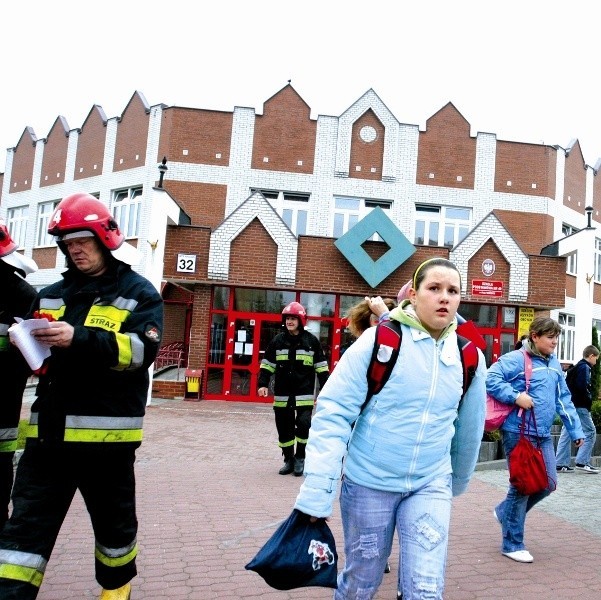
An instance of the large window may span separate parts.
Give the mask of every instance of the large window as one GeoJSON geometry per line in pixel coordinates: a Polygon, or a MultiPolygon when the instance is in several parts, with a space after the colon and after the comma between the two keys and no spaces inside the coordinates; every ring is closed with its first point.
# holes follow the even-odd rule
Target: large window
{"type": "Polygon", "coordinates": [[[113,197],[113,205],[112,207],[113,215],[126,238],[133,238],[139,236],[139,224],[141,211],[142,197],[142,186],[124,190],[116,191],[113,197]]]}
{"type": "MultiPolygon", "coordinates": [[[[336,197],[334,207],[333,231],[332,232],[333,237],[338,238],[345,234],[349,230],[360,220],[370,213],[374,208],[379,207],[385,211],[390,209],[392,205],[392,201],[388,200],[382,200],[358,198],[346,197],[336,197]]],[[[376,241],[381,241],[381,238],[376,234],[369,239],[376,241]]]]}
{"type": "Polygon", "coordinates": [[[557,351],[557,356],[560,362],[564,362],[575,363],[575,355],[574,346],[576,329],[575,322],[575,316],[563,313],[559,313],[558,317],[558,321],[563,330],[560,336],[557,351]]]}
{"type": "Polygon", "coordinates": [[[50,246],[54,245],[54,236],[48,234],[49,221],[58,202],[58,201],[45,202],[38,204],[38,211],[37,228],[35,245],[39,247],[42,246],[50,246]]]}
{"type": "Polygon", "coordinates": [[[7,212],[7,227],[10,233],[12,240],[16,243],[18,248],[24,248],[26,239],[27,230],[28,210],[28,206],[23,206],[10,209],[7,212]]]}
{"type": "Polygon", "coordinates": [[[267,199],[289,228],[296,236],[307,234],[307,223],[308,211],[307,204],[310,197],[310,193],[292,192],[251,188],[251,193],[259,192],[267,199]]]}
{"type": "Polygon", "coordinates": [[[448,248],[452,248],[465,238],[470,229],[471,223],[471,209],[444,206],[416,205],[415,231],[414,242],[417,245],[443,246],[448,248]]]}
{"type": "MultiPolygon", "coordinates": [[[[566,273],[573,275],[577,275],[577,253],[576,251],[567,256],[566,269],[566,273]]],[[[570,225],[564,223],[562,226],[562,233],[564,237],[567,237],[579,231],[580,230],[570,225]]]]}

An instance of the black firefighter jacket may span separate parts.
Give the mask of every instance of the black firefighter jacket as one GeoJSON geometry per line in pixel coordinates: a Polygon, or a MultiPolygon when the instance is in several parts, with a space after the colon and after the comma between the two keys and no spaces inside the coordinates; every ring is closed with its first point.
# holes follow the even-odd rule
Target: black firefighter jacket
{"type": "Polygon", "coordinates": [[[63,280],[51,285],[40,292],[34,308],[41,317],[67,321],[76,328],[70,348],[52,348],[52,353],[42,367],[36,392],[38,397],[32,406],[28,437],[38,437],[41,442],[122,442],[140,444],[142,437],[142,426],[149,386],[149,368],[158,352],[163,325],[163,300],[151,282],[123,263],[111,260],[108,272],[96,277],[85,276],[73,268],[63,273],[63,280]]]}
{"type": "Polygon", "coordinates": [[[286,407],[290,397],[296,407],[313,406],[316,374],[321,388],[325,383],[329,375],[328,364],[322,347],[318,339],[311,333],[303,329],[298,335],[292,335],[286,331],[275,336],[268,346],[260,366],[258,387],[267,387],[271,376],[275,374],[274,391],[274,407],[279,408],[286,407]]]}

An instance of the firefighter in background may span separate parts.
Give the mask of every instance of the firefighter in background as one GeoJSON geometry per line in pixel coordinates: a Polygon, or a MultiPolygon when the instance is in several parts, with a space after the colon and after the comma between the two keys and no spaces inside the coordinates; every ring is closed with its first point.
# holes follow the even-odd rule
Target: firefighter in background
{"type": "Polygon", "coordinates": [[[305,329],[307,322],[306,310],[297,302],[292,302],[282,310],[282,324],[286,329],[274,337],[268,346],[260,366],[258,385],[258,395],[266,397],[271,376],[275,375],[274,390],[274,411],[279,443],[284,459],[284,465],[278,472],[282,475],[293,473],[297,476],[303,475],[305,454],[314,403],[315,379],[316,374],[321,388],[330,374],[325,354],[319,340],[305,329]]]}
{"type": "Polygon", "coordinates": [[[25,449],[19,462],[12,493],[13,511],[0,536],[0,600],[30,600],[36,598],[59,531],[75,493],[79,489],[91,519],[95,540],[95,575],[102,588],[100,600],[129,600],[131,593],[131,580],[136,575],[137,523],[135,500],[135,453],[142,440],[142,427],[149,387],[149,368],[157,355],[163,323],[163,301],[154,286],[130,267],[138,258],[137,250],[125,242],[123,233],[104,204],[91,195],[79,193],[65,197],[57,206],[51,218],[48,232],[57,237],[58,246],[66,256],[67,268],[61,280],[38,292],[31,316],[49,319],[49,326],[32,332],[37,339],[51,348],[51,355],[42,366],[31,414],[25,449]]]}
{"type": "Polygon", "coordinates": [[[0,380],[2,387],[0,406],[0,530],[8,518],[8,510],[13,480],[13,460],[17,444],[17,437],[23,394],[29,374],[29,370],[22,360],[19,351],[9,343],[8,327],[15,322],[14,317],[24,318],[28,313],[36,296],[36,290],[23,278],[37,270],[37,265],[33,260],[17,252],[17,245],[11,238],[5,223],[0,219],[0,380]]]}

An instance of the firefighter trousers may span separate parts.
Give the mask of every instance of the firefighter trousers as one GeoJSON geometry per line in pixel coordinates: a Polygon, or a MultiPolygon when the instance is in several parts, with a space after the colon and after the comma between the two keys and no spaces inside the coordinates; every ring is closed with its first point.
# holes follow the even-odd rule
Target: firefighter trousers
{"type": "Polygon", "coordinates": [[[137,529],[134,468],[136,444],[98,443],[62,443],[49,447],[33,439],[28,441],[19,463],[12,494],[13,511],[0,536],[0,600],[31,600],[37,597],[44,573],[62,524],[76,491],[80,491],[90,516],[95,538],[95,565],[96,579],[102,588],[113,589],[123,586],[136,575],[137,529]]]}
{"type": "Polygon", "coordinates": [[[2,387],[0,406],[0,531],[8,517],[9,504],[13,481],[13,460],[17,443],[18,427],[21,411],[22,399],[27,380],[27,373],[21,373],[15,360],[14,356],[4,351],[0,351],[0,380],[2,387]]]}
{"type": "Polygon", "coordinates": [[[313,406],[303,406],[296,408],[290,399],[286,407],[274,407],[276,428],[278,433],[278,443],[286,460],[295,456],[298,458],[305,458],[305,449],[309,433],[311,422],[313,406]]]}

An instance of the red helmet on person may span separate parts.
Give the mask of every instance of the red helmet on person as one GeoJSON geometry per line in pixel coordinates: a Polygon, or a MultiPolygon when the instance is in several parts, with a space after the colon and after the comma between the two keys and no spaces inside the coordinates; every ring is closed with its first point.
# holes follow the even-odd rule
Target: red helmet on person
{"type": "Polygon", "coordinates": [[[7,227],[4,221],[0,218],[0,259],[20,272],[24,276],[37,271],[38,267],[34,260],[16,251],[18,246],[11,237],[7,227]]]}
{"type": "Polygon", "coordinates": [[[61,250],[65,252],[63,242],[69,237],[81,232],[90,232],[116,259],[132,265],[138,261],[138,253],[136,249],[125,242],[125,236],[121,231],[117,222],[104,204],[92,195],[85,193],[75,193],[62,199],[55,209],[49,221],[48,233],[59,238],[58,243],[61,250]]]}
{"type": "Polygon", "coordinates": [[[17,245],[12,239],[9,232],[7,227],[4,221],[0,220],[0,257],[3,257],[11,253],[17,249],[17,245]]]}
{"type": "Polygon", "coordinates": [[[103,245],[109,250],[115,250],[123,243],[124,237],[117,223],[106,206],[92,195],[85,193],[75,193],[64,198],[56,207],[49,223],[48,233],[61,238],[68,234],[83,231],[91,231],[103,245]]]}
{"type": "Polygon", "coordinates": [[[303,328],[307,325],[307,316],[306,312],[304,308],[300,303],[296,302],[291,302],[283,309],[282,314],[284,319],[289,316],[294,316],[298,317],[300,324],[303,328]]]}

